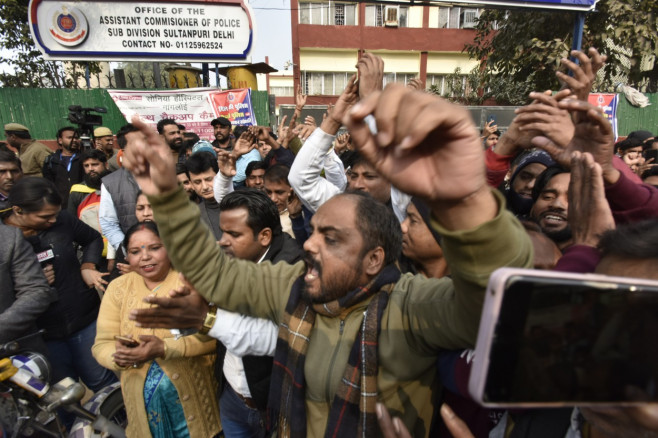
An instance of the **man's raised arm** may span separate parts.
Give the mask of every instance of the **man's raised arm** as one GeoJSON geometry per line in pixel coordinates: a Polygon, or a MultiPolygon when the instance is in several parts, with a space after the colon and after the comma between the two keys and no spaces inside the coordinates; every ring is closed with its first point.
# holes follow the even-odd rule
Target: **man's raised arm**
{"type": "MultiPolygon", "coordinates": [[[[303,271],[303,262],[296,265],[279,264],[275,266],[268,263],[258,265],[242,260],[229,259],[217,245],[207,226],[201,222],[198,208],[190,202],[186,194],[178,185],[175,172],[175,163],[167,145],[156,133],[135,117],[132,123],[141,131],[130,136],[131,147],[124,157],[124,166],[130,170],[144,193],[148,196],[153,208],[155,220],[173,266],[180,271],[204,298],[227,310],[262,318],[270,319],[277,322],[285,304],[292,283],[303,271]]],[[[159,300],[170,300],[158,297],[149,302],[160,304],[159,300]]]]}
{"type": "Polygon", "coordinates": [[[302,202],[308,209],[314,212],[326,201],[343,190],[341,188],[321,176],[328,154],[332,154],[331,145],[341,125],[341,118],[358,99],[358,89],[355,81],[357,76],[352,76],[348,84],[336,103],[336,105],[329,116],[324,119],[320,127],[315,129],[298,153],[289,173],[289,183],[302,202]]]}
{"type": "Polygon", "coordinates": [[[401,85],[391,84],[383,91],[374,93],[353,107],[343,121],[348,128],[358,149],[377,171],[403,192],[421,197],[430,205],[434,216],[442,226],[449,230],[469,229],[474,228],[495,217],[498,211],[498,205],[485,180],[484,154],[476,131],[465,109],[429,94],[411,90],[401,85]],[[373,135],[364,120],[371,113],[376,120],[378,135],[373,135]]]}
{"type": "Polygon", "coordinates": [[[483,150],[478,135],[466,110],[434,96],[394,84],[379,93],[375,93],[353,108],[344,120],[358,149],[385,178],[402,191],[424,198],[432,210],[432,227],[442,235],[442,247],[450,268],[451,279],[406,278],[406,290],[414,292],[405,294],[401,301],[392,298],[400,307],[419,346],[431,353],[438,347],[449,348],[463,347],[474,344],[487,281],[492,271],[501,266],[531,267],[532,261],[532,244],[519,222],[505,209],[503,196],[496,196],[486,182],[483,150]],[[373,134],[364,121],[371,113],[377,122],[377,135],[373,134]]]}

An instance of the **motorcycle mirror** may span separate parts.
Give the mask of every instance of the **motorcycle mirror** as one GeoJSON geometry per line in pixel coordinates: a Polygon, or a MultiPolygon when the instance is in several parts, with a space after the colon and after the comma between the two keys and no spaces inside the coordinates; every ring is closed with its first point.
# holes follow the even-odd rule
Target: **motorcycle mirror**
{"type": "Polygon", "coordinates": [[[66,378],[54,386],[45,397],[45,400],[50,403],[46,409],[51,412],[55,409],[60,407],[74,404],[80,401],[84,397],[86,390],[82,384],[78,382],[72,382],[72,379],[66,378]]]}

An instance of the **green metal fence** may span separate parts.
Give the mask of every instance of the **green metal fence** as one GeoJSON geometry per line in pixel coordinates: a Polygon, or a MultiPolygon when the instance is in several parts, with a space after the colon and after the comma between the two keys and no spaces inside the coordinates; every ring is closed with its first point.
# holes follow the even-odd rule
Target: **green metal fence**
{"type": "Polygon", "coordinates": [[[618,130],[620,136],[626,136],[631,132],[637,130],[647,130],[658,135],[658,93],[645,94],[650,100],[651,105],[644,108],[638,108],[631,105],[627,100],[624,95],[620,93],[617,118],[618,120],[618,130]]]}
{"type": "Polygon", "coordinates": [[[270,116],[269,97],[267,91],[252,91],[251,95],[252,101],[252,107],[254,111],[256,118],[258,126],[270,126],[270,116]]]}
{"type": "MultiPolygon", "coordinates": [[[[28,127],[33,138],[44,140],[55,139],[57,129],[70,124],[67,119],[69,105],[79,105],[85,107],[96,107],[101,106],[107,108],[107,114],[103,114],[103,125],[109,127],[114,133],[127,122],[105,89],[23,89],[1,88],[0,93],[0,126],[12,122],[21,123],[28,127]]],[[[267,91],[252,91],[252,105],[259,125],[269,125],[269,100],[267,91]]]]}
{"type": "Polygon", "coordinates": [[[74,89],[20,89],[2,88],[0,92],[0,125],[12,122],[21,123],[28,127],[33,138],[42,139],[55,139],[57,130],[63,126],[72,125],[67,119],[69,105],[80,105],[84,107],[92,107],[103,106],[109,111],[103,115],[103,124],[116,132],[126,121],[105,89],[92,89],[88,90],[74,89]]]}
{"type": "MultiPolygon", "coordinates": [[[[69,105],[80,105],[84,107],[105,106],[109,112],[103,115],[103,124],[116,132],[126,121],[105,89],[17,89],[5,88],[0,90],[0,126],[10,122],[18,122],[30,128],[32,136],[38,139],[54,139],[56,131],[61,127],[71,124],[66,119],[69,105]]],[[[647,94],[651,103],[649,107],[641,108],[633,107],[621,93],[619,96],[618,116],[619,136],[625,136],[633,130],[645,129],[658,134],[658,93],[647,94]]],[[[252,105],[259,125],[271,125],[268,93],[264,91],[252,91],[252,105]]],[[[514,111],[511,106],[508,111],[514,111]]]]}

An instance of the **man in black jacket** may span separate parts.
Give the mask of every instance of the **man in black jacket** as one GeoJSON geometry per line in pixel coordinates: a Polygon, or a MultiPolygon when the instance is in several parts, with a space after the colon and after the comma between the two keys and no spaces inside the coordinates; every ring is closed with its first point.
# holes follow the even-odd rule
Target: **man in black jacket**
{"type": "Polygon", "coordinates": [[[57,132],[57,141],[60,148],[54,153],[48,156],[44,162],[42,171],[43,177],[53,182],[62,198],[62,208],[67,209],[69,193],[72,185],[79,183],[83,180],[84,174],[80,158],[80,140],[78,135],[73,127],[68,126],[59,129],[57,132]]]}
{"type": "MultiPolygon", "coordinates": [[[[220,383],[220,415],[225,436],[242,436],[261,437],[265,435],[265,409],[267,404],[272,368],[272,358],[276,345],[278,327],[269,321],[232,314],[233,318],[251,323],[251,329],[245,324],[242,331],[223,314],[216,320],[225,327],[211,327],[209,334],[219,339],[223,344],[219,344],[216,366],[223,371],[217,376],[220,383]],[[234,333],[226,333],[229,326],[234,333]],[[241,339],[249,335],[252,339],[241,339]]],[[[263,193],[255,189],[245,189],[230,193],[220,202],[220,226],[223,233],[219,244],[228,256],[258,263],[269,261],[274,264],[281,261],[294,263],[302,259],[303,252],[295,240],[282,230],[276,205],[263,193]]]]}
{"type": "Polygon", "coordinates": [[[198,205],[201,212],[202,220],[208,225],[217,241],[221,238],[222,234],[219,224],[219,205],[216,200],[214,194],[213,182],[219,170],[216,157],[209,152],[202,151],[192,154],[185,164],[187,175],[195,192],[201,201],[198,205]]]}

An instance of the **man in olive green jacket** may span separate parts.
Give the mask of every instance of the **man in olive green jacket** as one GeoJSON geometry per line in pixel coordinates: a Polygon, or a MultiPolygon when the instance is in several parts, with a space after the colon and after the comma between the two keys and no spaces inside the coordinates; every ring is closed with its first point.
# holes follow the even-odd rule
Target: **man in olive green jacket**
{"type": "MultiPolygon", "coordinates": [[[[382,315],[378,343],[377,400],[398,415],[415,436],[427,436],[434,411],[432,392],[437,387],[436,360],[438,350],[472,347],[475,341],[486,285],[491,271],[502,266],[531,267],[532,245],[521,225],[505,209],[503,199],[485,185],[483,148],[465,110],[430,95],[394,85],[375,93],[350,110],[338,107],[355,103],[339,99],[334,114],[348,113],[343,120],[362,154],[400,190],[424,198],[432,208],[434,228],[442,235],[444,252],[450,267],[451,279],[431,279],[403,274],[394,286],[382,315]],[[372,112],[380,133],[374,136],[363,119],[372,112]]],[[[127,165],[153,205],[156,220],[173,263],[205,298],[228,310],[281,322],[293,283],[303,275],[306,297],[315,303],[330,302],[356,287],[368,284],[390,263],[391,255],[384,250],[392,242],[372,243],[360,222],[370,219],[359,213],[359,196],[347,194],[334,197],[318,210],[312,221],[313,233],[304,245],[308,258],[306,264],[255,264],[226,257],[214,243],[208,229],[201,225],[198,213],[176,181],[174,164],[168,157],[168,147],[144,127],[142,136],[135,132],[127,165]]],[[[330,317],[318,313],[310,333],[304,371],[307,436],[324,436],[333,397],[343,379],[350,351],[364,319],[368,299],[330,317]]],[[[132,316],[142,323],[154,325],[171,323],[158,308],[135,311],[132,316]]],[[[176,306],[172,298],[148,298],[164,309],[176,306]]]]}
{"type": "Polygon", "coordinates": [[[23,125],[16,123],[9,123],[4,126],[6,140],[8,144],[18,150],[18,154],[22,164],[22,168],[23,176],[42,176],[42,170],[45,159],[54,152],[45,145],[31,138],[28,128],[23,125]]]}

